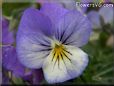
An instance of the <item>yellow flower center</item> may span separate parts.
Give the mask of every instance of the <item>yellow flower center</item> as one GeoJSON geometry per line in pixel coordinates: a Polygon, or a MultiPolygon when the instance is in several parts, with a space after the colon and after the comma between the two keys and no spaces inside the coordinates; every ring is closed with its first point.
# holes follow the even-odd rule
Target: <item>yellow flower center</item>
{"type": "Polygon", "coordinates": [[[58,66],[59,66],[59,62],[62,60],[63,62],[66,58],[67,59],[70,61],[72,60],[69,58],[69,55],[72,55],[65,47],[63,44],[55,44],[54,48],[53,49],[52,54],[53,56],[52,61],[54,61],[56,65],[56,62],[58,62],[58,66]]]}
{"type": "Polygon", "coordinates": [[[60,45],[55,44],[54,53],[55,51],[58,56],[61,52],[63,52],[64,47],[61,43],[60,45]]]}

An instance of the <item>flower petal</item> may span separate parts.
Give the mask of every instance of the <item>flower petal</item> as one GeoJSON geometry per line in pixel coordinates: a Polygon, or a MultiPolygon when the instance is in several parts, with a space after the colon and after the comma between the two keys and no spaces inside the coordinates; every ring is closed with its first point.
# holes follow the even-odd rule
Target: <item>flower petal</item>
{"type": "Polygon", "coordinates": [[[25,72],[25,68],[18,60],[15,48],[12,46],[8,46],[10,47],[3,47],[3,52],[2,50],[3,55],[2,53],[3,57],[2,55],[3,59],[2,57],[3,61],[3,66],[8,70],[13,71],[11,72],[15,73],[16,76],[24,76],[25,72]]]}
{"type": "Polygon", "coordinates": [[[43,35],[40,35],[36,33],[37,34],[33,34],[21,35],[22,36],[17,35],[20,37],[17,37],[17,49],[18,57],[22,64],[26,66],[26,67],[33,68],[41,68],[42,64],[42,63],[44,60],[44,58],[48,56],[49,52],[51,49],[50,45],[50,41],[43,35]]]}
{"type": "MultiPolygon", "coordinates": [[[[8,19],[7,21],[4,17],[2,20],[2,43],[5,44],[12,44],[14,42],[13,33],[9,31],[9,24],[8,19]]],[[[1,42],[1,41],[0,40],[0,42],[1,42]]]]}
{"type": "Polygon", "coordinates": [[[102,7],[101,9],[100,7],[99,13],[103,18],[105,23],[107,24],[108,23],[112,23],[114,19],[113,17],[114,15],[114,8],[112,7],[102,7]],[[108,16],[107,14],[108,12],[108,16]]]}
{"type": "Polygon", "coordinates": [[[78,48],[71,46],[67,47],[69,46],[66,46],[68,52],[70,52],[69,56],[68,54],[67,56],[69,57],[63,56],[64,57],[60,56],[60,58],[56,61],[57,60],[53,61],[52,62],[53,55],[52,51],[51,53],[46,59],[44,63],[43,68],[44,76],[48,83],[57,83],[66,81],[70,79],[76,78],[76,77],[80,76],[86,67],[88,63],[88,58],[86,57],[88,57],[86,53],[85,53],[81,50],[78,48]]]}
{"type": "Polygon", "coordinates": [[[87,15],[88,19],[91,21],[93,29],[94,28],[100,28],[101,26],[100,16],[98,12],[96,11],[90,11],[87,15]]]}
{"type": "Polygon", "coordinates": [[[75,10],[72,11],[68,12],[67,12],[59,22],[56,27],[57,28],[56,31],[55,35],[56,39],[60,40],[60,42],[61,40],[63,44],[67,44],[74,45],[77,47],[79,47],[87,43],[90,36],[91,30],[91,25],[89,21],[86,16],[85,16],[79,12],[75,10]]]}
{"type": "Polygon", "coordinates": [[[36,69],[38,70],[33,70],[33,84],[35,85],[39,85],[43,79],[44,77],[43,78],[43,73],[42,69],[36,69]]]}
{"type": "Polygon", "coordinates": [[[31,8],[27,10],[26,10],[23,15],[20,23],[19,29],[17,33],[17,49],[18,57],[22,64],[26,66],[26,67],[33,68],[40,68],[42,65],[42,63],[45,57],[47,57],[48,54],[50,49],[51,49],[50,46],[50,41],[48,37],[49,35],[51,36],[53,30],[51,30],[51,27],[49,19],[47,17],[37,10],[32,8],[31,8]]]}
{"type": "Polygon", "coordinates": [[[61,17],[62,16],[69,10],[64,9],[62,5],[57,3],[44,3],[41,8],[40,11],[42,12],[50,18],[53,24],[56,24],[61,17]]]}
{"type": "Polygon", "coordinates": [[[38,10],[34,8],[28,8],[28,9],[24,11],[23,15],[20,22],[19,29],[21,32],[26,34],[31,33],[39,33],[37,32],[42,33],[48,36],[52,36],[53,32],[52,25],[50,19],[38,10]]]}

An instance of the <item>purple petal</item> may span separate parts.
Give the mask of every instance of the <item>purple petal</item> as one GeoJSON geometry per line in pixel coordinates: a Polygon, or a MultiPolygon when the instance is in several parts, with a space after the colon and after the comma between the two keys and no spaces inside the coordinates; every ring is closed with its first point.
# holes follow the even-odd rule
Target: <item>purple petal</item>
{"type": "Polygon", "coordinates": [[[40,69],[36,69],[38,70],[33,70],[33,84],[35,85],[39,85],[42,80],[43,80],[44,76],[43,75],[43,71],[40,69]]]}
{"type": "Polygon", "coordinates": [[[20,63],[17,58],[17,56],[15,48],[12,46],[8,46],[10,47],[3,47],[3,53],[2,51],[3,55],[2,53],[3,57],[2,55],[3,59],[2,57],[3,61],[3,66],[7,69],[11,71],[16,75],[19,76],[23,76],[25,72],[25,67],[22,65],[20,63]]]}
{"type": "Polygon", "coordinates": [[[60,19],[68,10],[64,9],[62,5],[61,4],[53,3],[46,3],[44,4],[43,4],[40,10],[42,12],[50,18],[53,24],[56,24],[60,19]]]}
{"type": "Polygon", "coordinates": [[[114,18],[113,19],[114,15],[114,8],[112,7],[101,7],[99,11],[99,14],[103,17],[104,21],[106,24],[109,23],[113,22],[114,18]],[[107,13],[108,13],[108,14],[107,15],[107,13]]]}
{"type": "Polygon", "coordinates": [[[42,69],[35,69],[31,71],[33,72],[32,73],[23,77],[24,80],[29,82],[34,85],[39,85],[43,79],[44,78],[42,69]]]}
{"type": "Polygon", "coordinates": [[[94,28],[100,28],[101,26],[100,16],[98,12],[96,11],[90,11],[87,15],[88,19],[91,21],[93,29],[94,28]]]}
{"type": "Polygon", "coordinates": [[[13,33],[9,31],[9,24],[8,20],[7,20],[3,18],[2,23],[2,43],[5,44],[12,44],[14,42],[13,33]]]}
{"type": "Polygon", "coordinates": [[[86,16],[85,16],[79,12],[75,10],[76,11],[71,11],[65,14],[65,16],[63,16],[63,17],[59,22],[57,25],[58,30],[57,28],[56,31],[57,29],[56,34],[56,38],[61,41],[63,41],[61,42],[65,44],[76,45],[74,46],[79,47],[87,43],[90,36],[91,30],[91,25],[89,21],[86,16]]]}
{"type": "Polygon", "coordinates": [[[49,37],[48,39],[49,34],[51,36],[53,34],[51,29],[52,27],[50,26],[50,22],[47,17],[40,12],[36,9],[30,8],[31,9],[27,9],[24,13],[21,19],[20,26],[19,24],[19,29],[17,33],[17,49],[18,57],[22,64],[26,66],[26,67],[33,68],[41,68],[44,58],[47,57],[48,54],[50,49],[50,45],[51,43],[49,37]],[[41,52],[42,51],[44,52],[41,52]]]}
{"type": "Polygon", "coordinates": [[[46,35],[51,36],[53,34],[53,30],[51,26],[52,26],[51,23],[51,22],[48,17],[43,14],[38,10],[34,8],[28,8],[28,9],[24,11],[23,16],[22,16],[19,28],[20,31],[25,34],[34,33],[42,33],[46,35]]]}

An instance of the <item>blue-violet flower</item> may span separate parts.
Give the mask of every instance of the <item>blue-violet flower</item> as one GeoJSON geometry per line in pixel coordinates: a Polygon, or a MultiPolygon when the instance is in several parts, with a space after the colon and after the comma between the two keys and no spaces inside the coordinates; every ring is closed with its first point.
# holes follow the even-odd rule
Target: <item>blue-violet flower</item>
{"type": "Polygon", "coordinates": [[[73,78],[77,77],[82,74],[88,63],[88,55],[83,51],[79,48],[87,43],[90,36],[91,30],[91,24],[87,18],[87,17],[82,14],[76,10],[69,10],[65,9],[58,5],[54,4],[55,5],[49,4],[51,5],[43,5],[40,10],[38,10],[34,8],[29,8],[24,12],[20,22],[19,28],[17,34],[17,51],[18,57],[21,63],[27,67],[29,68],[36,69],[42,68],[43,70],[44,76],[48,83],[57,83],[66,81],[73,78]]]}

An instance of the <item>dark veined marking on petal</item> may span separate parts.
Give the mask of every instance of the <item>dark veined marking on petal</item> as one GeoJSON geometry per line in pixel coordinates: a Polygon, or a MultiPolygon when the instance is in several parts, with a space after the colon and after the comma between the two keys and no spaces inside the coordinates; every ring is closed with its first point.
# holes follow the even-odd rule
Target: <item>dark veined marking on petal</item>
{"type": "Polygon", "coordinates": [[[41,42],[42,41],[39,41],[36,37],[32,36],[35,40],[34,41],[30,38],[27,40],[31,43],[37,45],[44,46],[49,48],[50,46],[50,42],[44,39],[43,40],[44,42],[48,42],[46,44],[41,42]],[[39,42],[34,42],[37,40],[39,42]]]}
{"type": "Polygon", "coordinates": [[[42,43],[43,44],[40,43],[39,45],[47,47],[51,47],[50,46],[42,43]]]}
{"type": "MultiPolygon", "coordinates": [[[[60,39],[61,42],[63,37],[64,36],[66,31],[67,31],[68,27],[69,26],[71,25],[67,25],[64,30],[60,39]]],[[[71,34],[75,31],[73,30],[72,29],[73,32],[69,35],[73,35],[71,34]]],[[[62,43],[65,43],[66,42],[69,37],[68,37],[65,42],[62,43]]],[[[76,28],[77,23],[74,27],[76,28]]],[[[65,23],[65,20],[64,21],[65,23]]]]}
{"type": "Polygon", "coordinates": [[[66,64],[64,60],[64,55],[63,57],[62,53],[60,53],[61,58],[63,62],[65,65],[66,67],[66,64]]]}
{"type": "MultiPolygon", "coordinates": [[[[35,40],[37,40],[39,42],[37,43],[43,44],[45,43],[43,43],[40,41],[38,40],[40,39],[37,39],[37,38],[33,36],[35,40]]],[[[49,44],[51,43],[45,39],[44,40],[44,36],[42,40],[48,44],[49,44]]],[[[50,45],[46,45],[48,46],[50,45]]]]}
{"type": "Polygon", "coordinates": [[[32,50],[24,48],[22,49],[27,51],[34,52],[40,52],[44,51],[42,52],[48,51],[48,52],[53,49],[50,48],[46,49],[44,49],[38,50],[40,49],[34,50],[32,50]]]}
{"type": "Polygon", "coordinates": [[[41,43],[36,43],[30,42],[33,44],[42,46],[49,47],[51,46],[49,45],[48,45],[41,43]]]}
{"type": "MultiPolygon", "coordinates": [[[[59,56],[58,54],[54,63],[53,70],[58,60],[58,67],[60,70],[59,62],[60,64],[60,53],[59,56]]],[[[56,54],[56,53],[55,51],[52,59],[52,62],[54,58],[56,54]]]]}
{"type": "Polygon", "coordinates": [[[70,73],[69,73],[65,62],[62,54],[60,52],[62,60],[66,68],[68,74],[72,77],[70,73]]]}
{"type": "Polygon", "coordinates": [[[64,51],[71,55],[73,54],[68,51],[64,49],[63,48],[64,51]]]}
{"type": "Polygon", "coordinates": [[[71,63],[71,59],[63,52],[62,53],[71,63]]]}
{"type": "Polygon", "coordinates": [[[61,35],[60,40],[61,42],[64,35],[65,31],[66,30],[64,30],[61,35]]]}
{"type": "Polygon", "coordinates": [[[48,44],[43,43],[40,41],[39,40],[37,44],[43,46],[50,47],[50,42],[48,42],[48,41],[44,39],[42,40],[48,44]]]}
{"type": "Polygon", "coordinates": [[[53,70],[58,60],[58,67],[60,70],[59,64],[60,66],[60,60],[64,60],[61,58],[66,58],[72,63],[71,59],[67,56],[69,55],[67,54],[72,55],[70,52],[62,48],[62,51],[58,53],[55,49],[52,54],[53,54],[52,61],[52,62],[55,61],[54,64],[53,70]],[[54,61],[54,59],[55,59],[55,60],[54,61]]]}
{"type": "Polygon", "coordinates": [[[60,53],[61,55],[62,60],[66,68],[68,74],[72,77],[70,73],[68,71],[66,63],[65,63],[63,55],[60,53]]]}
{"type": "Polygon", "coordinates": [[[51,48],[47,48],[49,49],[42,49],[37,52],[48,51],[52,50],[52,48],[51,48]]]}
{"type": "MultiPolygon", "coordinates": [[[[61,42],[62,40],[62,39],[65,33],[66,32],[69,25],[66,26],[66,27],[62,27],[65,28],[63,32],[62,33],[60,40],[61,42]]],[[[65,18],[64,20],[64,26],[65,26],[65,18]]]]}
{"type": "Polygon", "coordinates": [[[64,61],[62,53],[60,53],[61,57],[61,58],[65,65],[65,61],[64,61]]]}
{"type": "MultiPolygon", "coordinates": [[[[33,60],[38,59],[43,59],[47,57],[50,53],[47,53],[47,54],[39,58],[36,58],[33,60]]],[[[29,60],[31,57],[27,57],[29,60]]],[[[34,57],[32,57],[32,58],[33,58],[34,57]]]]}
{"type": "Polygon", "coordinates": [[[71,33],[70,32],[70,36],[69,34],[66,39],[62,42],[64,44],[72,35],[75,31],[74,30],[77,26],[77,24],[76,24],[73,29],[71,33]]]}
{"type": "Polygon", "coordinates": [[[62,41],[64,34],[65,36],[66,29],[69,27],[67,26],[64,30],[61,35],[60,41],[62,41]]]}
{"type": "Polygon", "coordinates": [[[68,45],[75,42],[75,40],[67,43],[63,43],[66,45],[68,45]]]}
{"type": "Polygon", "coordinates": [[[47,45],[48,43],[50,47],[50,42],[44,39],[42,39],[46,42],[47,42],[47,45]]]}
{"type": "Polygon", "coordinates": [[[53,61],[56,54],[56,53],[57,52],[53,51],[54,52],[52,60],[53,61]]]}
{"type": "Polygon", "coordinates": [[[70,35],[68,35],[62,43],[64,44],[72,35],[74,32],[73,30],[70,35]]]}

